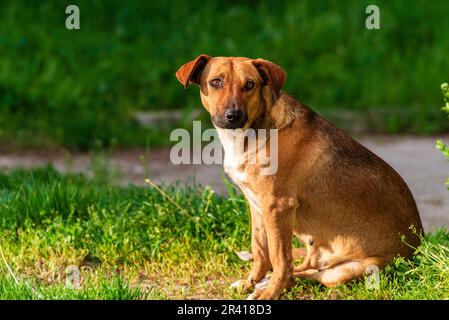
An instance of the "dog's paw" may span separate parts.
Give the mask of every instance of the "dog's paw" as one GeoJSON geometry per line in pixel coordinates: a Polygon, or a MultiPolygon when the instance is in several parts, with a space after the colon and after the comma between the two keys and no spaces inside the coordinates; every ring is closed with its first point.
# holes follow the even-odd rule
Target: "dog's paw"
{"type": "Polygon", "coordinates": [[[247,300],[253,300],[257,299],[258,295],[268,287],[269,281],[270,280],[269,276],[267,276],[260,281],[254,286],[254,292],[250,294],[247,298],[247,300]]]}
{"type": "Polygon", "coordinates": [[[268,276],[265,277],[261,280],[255,285],[255,290],[260,290],[265,289],[268,285],[270,278],[269,274],[268,276]]]}
{"type": "Polygon", "coordinates": [[[234,289],[244,292],[249,292],[253,290],[253,289],[257,290],[266,288],[269,282],[270,276],[268,275],[254,285],[249,282],[247,281],[249,280],[238,280],[233,283],[228,287],[234,289]]]}
{"type": "Polygon", "coordinates": [[[266,288],[266,287],[268,284],[270,277],[270,275],[266,275],[265,277],[258,282],[256,283],[249,278],[244,282],[243,289],[243,293],[249,293],[255,290],[266,288]]]}
{"type": "Polygon", "coordinates": [[[247,297],[247,300],[272,300],[276,298],[278,298],[270,291],[266,289],[259,289],[261,290],[256,290],[251,294],[247,297]]]}

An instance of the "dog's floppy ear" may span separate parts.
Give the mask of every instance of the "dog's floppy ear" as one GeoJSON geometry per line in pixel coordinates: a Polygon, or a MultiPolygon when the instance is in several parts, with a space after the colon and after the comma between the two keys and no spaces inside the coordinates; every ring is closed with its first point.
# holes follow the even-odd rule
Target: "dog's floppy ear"
{"type": "Polygon", "coordinates": [[[201,73],[208,62],[211,58],[210,56],[205,54],[201,54],[195,59],[181,66],[176,73],[177,79],[183,84],[186,89],[190,82],[197,84],[200,84],[201,73]]]}
{"type": "Polygon", "coordinates": [[[262,59],[256,59],[252,61],[253,65],[257,68],[263,80],[265,85],[270,85],[276,97],[279,97],[279,92],[283,85],[286,79],[286,74],[282,68],[275,64],[269,61],[262,59]]]}

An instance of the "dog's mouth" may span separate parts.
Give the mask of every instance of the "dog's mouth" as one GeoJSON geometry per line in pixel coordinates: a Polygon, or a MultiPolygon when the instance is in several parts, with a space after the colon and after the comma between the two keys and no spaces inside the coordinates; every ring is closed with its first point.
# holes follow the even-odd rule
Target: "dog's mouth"
{"type": "Polygon", "coordinates": [[[217,117],[218,116],[212,116],[211,119],[212,123],[217,127],[224,129],[238,129],[243,128],[246,124],[248,120],[247,116],[245,113],[242,118],[237,122],[233,123],[228,121],[228,120],[221,116],[217,117]]]}

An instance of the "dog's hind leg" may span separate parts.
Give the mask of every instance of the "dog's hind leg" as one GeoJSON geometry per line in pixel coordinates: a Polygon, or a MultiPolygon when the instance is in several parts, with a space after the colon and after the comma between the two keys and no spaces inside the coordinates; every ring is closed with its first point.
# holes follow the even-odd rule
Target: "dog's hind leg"
{"type": "Polygon", "coordinates": [[[367,258],[355,260],[350,260],[328,268],[323,270],[315,270],[311,269],[302,271],[294,270],[293,275],[297,277],[317,280],[326,286],[331,287],[359,278],[366,274],[374,266],[382,268],[391,260],[383,257],[367,257],[367,258]]]}

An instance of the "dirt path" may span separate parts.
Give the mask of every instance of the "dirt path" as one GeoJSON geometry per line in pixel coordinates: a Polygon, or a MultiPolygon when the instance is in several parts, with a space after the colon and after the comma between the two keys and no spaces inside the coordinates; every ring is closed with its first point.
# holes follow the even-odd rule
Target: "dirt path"
{"type": "MultiPolygon", "coordinates": [[[[417,202],[426,230],[443,225],[449,226],[449,192],[444,185],[446,176],[449,176],[449,165],[435,147],[435,137],[383,137],[368,137],[357,139],[363,144],[386,161],[399,172],[409,186],[417,202]]],[[[149,171],[151,177],[155,182],[168,184],[178,181],[185,183],[195,181],[203,185],[211,185],[215,192],[225,194],[225,190],[221,177],[222,167],[218,165],[173,165],[169,159],[169,149],[153,150],[149,153],[143,150],[121,151],[116,152],[111,161],[112,168],[118,168],[121,173],[121,183],[132,183],[142,185],[144,182],[145,172],[149,171]]],[[[50,154],[46,153],[26,152],[19,154],[0,154],[0,170],[22,167],[27,168],[39,166],[51,163],[60,171],[80,171],[92,175],[91,164],[91,157],[87,154],[65,155],[61,153],[50,154]]],[[[449,135],[442,138],[449,143],[449,135]]]]}

